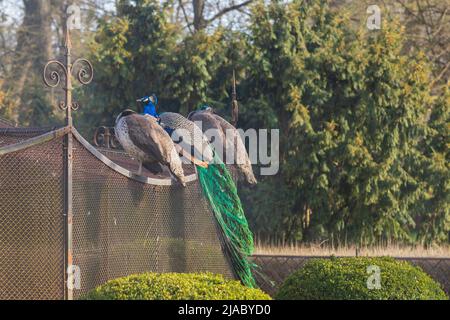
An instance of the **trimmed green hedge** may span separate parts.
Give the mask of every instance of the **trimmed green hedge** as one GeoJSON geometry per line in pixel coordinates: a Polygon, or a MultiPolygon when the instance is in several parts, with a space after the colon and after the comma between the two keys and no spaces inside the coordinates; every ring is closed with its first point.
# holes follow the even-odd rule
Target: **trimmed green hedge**
{"type": "Polygon", "coordinates": [[[267,300],[272,299],[267,294],[258,289],[254,289],[243,286],[239,281],[224,279],[222,275],[207,273],[144,273],[146,274],[133,275],[108,281],[107,283],[98,287],[90,292],[84,299],[93,300],[267,300]]]}
{"type": "MultiPolygon", "coordinates": [[[[303,267],[289,276],[280,287],[274,298],[284,300],[299,300],[306,299],[323,300],[358,299],[369,300],[374,299],[411,300],[435,300],[448,299],[440,285],[418,267],[413,266],[407,262],[384,257],[380,258],[352,257],[350,258],[313,259],[306,263],[303,267]],[[374,274],[367,271],[368,266],[378,266],[380,273],[380,288],[369,289],[367,284],[369,276],[374,274]]],[[[376,282],[369,282],[375,285],[376,282]]]]}

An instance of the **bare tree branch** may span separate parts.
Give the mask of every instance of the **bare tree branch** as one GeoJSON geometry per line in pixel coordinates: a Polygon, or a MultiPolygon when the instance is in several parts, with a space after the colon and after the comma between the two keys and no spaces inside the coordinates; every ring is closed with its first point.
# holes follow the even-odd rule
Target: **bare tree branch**
{"type": "Polygon", "coordinates": [[[248,0],[239,4],[233,5],[229,7],[223,9],[217,13],[211,18],[210,19],[206,19],[205,22],[208,24],[221,17],[231,11],[236,10],[248,5],[254,1],[255,0],[248,0]]]}
{"type": "Polygon", "coordinates": [[[179,0],[179,4],[183,13],[187,26],[190,32],[193,33],[193,30],[191,28],[191,23],[189,22],[187,14],[183,3],[182,0],[179,0]]]}
{"type": "Polygon", "coordinates": [[[430,84],[430,88],[433,88],[436,83],[442,78],[450,67],[450,60],[441,71],[433,80],[430,84]]]}

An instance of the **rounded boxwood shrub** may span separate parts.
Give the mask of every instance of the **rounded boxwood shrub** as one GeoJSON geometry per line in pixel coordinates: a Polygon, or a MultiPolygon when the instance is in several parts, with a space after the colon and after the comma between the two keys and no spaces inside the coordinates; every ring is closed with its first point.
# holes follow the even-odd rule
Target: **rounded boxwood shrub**
{"type": "Polygon", "coordinates": [[[281,286],[275,296],[276,299],[294,300],[309,299],[319,300],[362,299],[366,300],[373,299],[382,299],[405,300],[428,299],[436,300],[441,299],[448,299],[440,285],[419,268],[414,266],[407,262],[384,257],[380,258],[352,257],[350,258],[311,259],[300,269],[289,276],[281,286]],[[369,277],[377,272],[377,266],[379,271],[380,279],[379,285],[374,279],[369,277]],[[372,288],[368,289],[368,278],[372,288]]]}
{"type": "Polygon", "coordinates": [[[227,280],[221,275],[209,273],[144,273],[111,280],[93,290],[84,298],[91,300],[267,300],[271,297],[259,289],[254,289],[243,286],[239,281],[231,280],[227,280]]]}

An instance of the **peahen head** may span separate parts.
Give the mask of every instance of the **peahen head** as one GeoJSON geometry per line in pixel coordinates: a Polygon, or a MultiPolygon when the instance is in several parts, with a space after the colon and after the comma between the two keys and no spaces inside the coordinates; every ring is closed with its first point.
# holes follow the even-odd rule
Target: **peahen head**
{"type": "Polygon", "coordinates": [[[130,109],[125,109],[127,110],[122,111],[116,118],[115,124],[117,125],[117,124],[121,118],[131,115],[136,113],[136,112],[130,109]]]}

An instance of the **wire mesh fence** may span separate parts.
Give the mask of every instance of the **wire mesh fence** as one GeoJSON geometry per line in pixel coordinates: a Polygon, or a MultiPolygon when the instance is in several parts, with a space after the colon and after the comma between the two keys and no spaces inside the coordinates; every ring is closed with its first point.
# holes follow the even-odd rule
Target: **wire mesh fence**
{"type": "MultiPolygon", "coordinates": [[[[86,142],[75,140],[73,146],[73,180],[72,185],[73,217],[72,226],[73,264],[77,270],[73,296],[77,299],[93,288],[113,278],[150,271],[159,272],[195,272],[206,271],[223,274],[229,278],[235,278],[212,214],[196,180],[189,182],[186,188],[173,184],[155,184],[139,182],[113,169],[92,153],[91,146],[87,146],[86,142]]],[[[65,214],[65,179],[64,136],[57,137],[9,152],[4,150],[18,143],[27,143],[31,139],[46,133],[44,129],[1,128],[0,136],[0,299],[62,299],[67,297],[65,284],[68,259],[66,250],[68,241],[65,214]]],[[[134,161],[121,154],[122,165],[134,161]]]]}
{"type": "MultiPolygon", "coordinates": [[[[256,263],[259,267],[258,272],[255,273],[255,278],[260,288],[272,295],[274,294],[282,283],[290,274],[304,266],[307,261],[316,258],[329,258],[331,257],[313,256],[288,256],[266,255],[254,255],[252,258],[254,263],[256,263]]],[[[440,283],[445,291],[449,294],[450,292],[450,258],[441,258],[425,257],[421,258],[417,257],[398,257],[395,259],[408,261],[412,264],[421,268],[434,279],[440,283]]]]}
{"type": "MultiPolygon", "coordinates": [[[[168,272],[190,272],[207,271],[224,274],[231,277],[230,269],[221,248],[212,214],[203,198],[197,181],[190,183],[186,189],[179,185],[161,186],[145,184],[129,179],[114,171],[107,169],[101,161],[94,157],[76,141],[74,156],[74,264],[85,270],[82,275],[82,288],[91,288],[112,278],[145,271],[168,272]]],[[[82,294],[85,290],[80,290],[77,294],[82,294]]]]}
{"type": "MultiPolygon", "coordinates": [[[[186,188],[174,184],[143,183],[124,174],[128,169],[135,170],[138,164],[122,152],[101,149],[96,156],[86,141],[74,140],[72,196],[73,204],[73,263],[77,268],[80,282],[74,286],[74,298],[78,298],[93,288],[113,278],[150,271],[159,272],[191,272],[208,271],[234,278],[232,268],[212,213],[203,196],[197,180],[191,181],[186,188]],[[99,154],[119,165],[122,170],[115,170],[102,159],[99,154]]],[[[65,192],[67,185],[64,172],[65,166],[65,136],[57,135],[45,140],[35,140],[45,134],[57,132],[56,128],[43,128],[31,129],[5,127],[0,129],[0,299],[62,299],[67,297],[67,227],[65,217],[65,192]],[[14,150],[9,147],[18,145],[14,150]]],[[[253,261],[261,267],[255,277],[260,287],[269,294],[273,294],[286,276],[304,265],[311,257],[281,256],[254,256],[253,261]]],[[[400,258],[418,266],[442,284],[446,292],[450,293],[450,258],[400,258]]],[[[186,173],[195,173],[194,167],[186,167],[186,173]]],[[[153,177],[156,182],[162,177],[153,177]]]]}
{"type": "MultiPolygon", "coordinates": [[[[55,140],[22,151],[0,156],[0,291],[0,299],[55,299],[63,296],[64,288],[64,276],[63,234],[63,182],[62,141],[55,140]]],[[[0,137],[0,146],[24,140],[40,133],[36,130],[23,130],[21,134],[15,129],[8,133],[3,131],[0,137]]]]}

